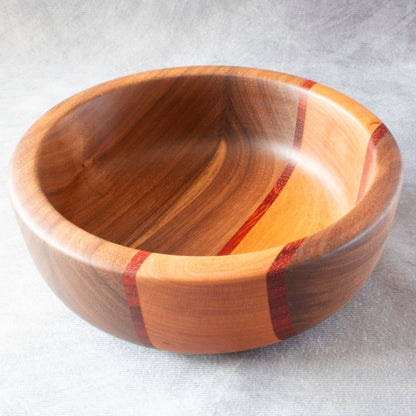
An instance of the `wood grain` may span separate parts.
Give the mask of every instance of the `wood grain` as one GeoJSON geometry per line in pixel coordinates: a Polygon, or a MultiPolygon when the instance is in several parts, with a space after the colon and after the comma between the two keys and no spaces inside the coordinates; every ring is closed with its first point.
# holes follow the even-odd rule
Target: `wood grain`
{"type": "Polygon", "coordinates": [[[233,67],[186,67],[147,72],[117,79],[82,92],[56,106],[35,123],[18,145],[10,167],[9,184],[12,202],[30,252],[47,283],[70,308],[95,326],[127,340],[161,349],[194,353],[230,352],[263,346],[286,338],[314,326],[338,310],[359,290],[377,263],[386,240],[400,194],[402,175],[400,154],[392,135],[376,116],[351,99],[323,85],[289,75],[263,70],[233,67]]]}
{"type": "MultiPolygon", "coordinates": [[[[231,254],[255,225],[271,206],[286,185],[295,167],[295,162],[292,157],[288,162],[285,167],[278,180],[266,197],[239,229],[220,251],[217,255],[224,255],[231,254]]],[[[299,100],[293,142],[293,151],[298,152],[301,147],[302,142],[305,116],[307,99],[307,92],[315,83],[308,80],[302,85],[302,90],[299,95],[299,100]]]]}

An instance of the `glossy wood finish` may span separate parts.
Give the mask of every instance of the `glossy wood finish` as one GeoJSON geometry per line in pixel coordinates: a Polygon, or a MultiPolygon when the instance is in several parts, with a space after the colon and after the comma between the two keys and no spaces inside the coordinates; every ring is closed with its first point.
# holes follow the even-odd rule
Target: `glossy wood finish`
{"type": "Polygon", "coordinates": [[[15,152],[10,171],[10,187],[13,204],[31,254],[48,284],[69,307],[94,325],[128,340],[161,349],[197,353],[227,352],[259,347],[290,337],[321,322],[345,304],[355,294],[370,275],[381,254],[400,194],[402,167],[397,145],[385,126],[374,115],[353,100],[329,88],[305,79],[269,71],[234,67],[190,67],[147,72],[111,81],[73,96],[47,113],[29,130],[15,152]]]}

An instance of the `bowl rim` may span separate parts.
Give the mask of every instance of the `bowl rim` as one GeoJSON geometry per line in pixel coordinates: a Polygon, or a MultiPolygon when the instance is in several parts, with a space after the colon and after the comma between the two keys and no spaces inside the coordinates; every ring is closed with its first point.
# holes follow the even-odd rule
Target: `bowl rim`
{"type": "MultiPolygon", "coordinates": [[[[220,75],[229,75],[255,78],[285,84],[295,81],[299,82],[308,80],[296,76],[270,70],[235,66],[212,66],[188,66],[158,69],[129,75],[102,83],[84,90],[64,100],[42,115],[29,129],[18,144],[9,165],[8,186],[11,201],[18,218],[36,234],[39,238],[63,253],[81,261],[99,268],[113,271],[123,274],[127,263],[139,250],[105,240],[79,227],[64,217],[49,201],[43,192],[38,179],[36,169],[36,155],[45,134],[66,114],[105,93],[140,82],[183,76],[220,75]],[[55,224],[51,232],[49,224],[55,224]]],[[[323,242],[312,250],[306,251],[302,258],[294,259],[296,263],[305,263],[335,252],[361,238],[380,223],[398,201],[403,180],[403,171],[399,148],[393,137],[392,145],[399,158],[399,175],[392,180],[387,174],[379,174],[379,168],[376,173],[377,181],[373,181],[361,200],[349,211],[335,222],[306,237],[314,236],[323,242]],[[359,221],[359,227],[354,229],[348,226],[353,221],[359,221]],[[380,203],[374,204],[375,198],[380,198],[380,191],[383,196],[380,203]],[[336,237],[328,240],[328,236],[336,237]]],[[[264,278],[264,265],[269,264],[286,244],[259,251],[218,256],[199,256],[179,255],[151,252],[165,265],[164,269],[154,273],[160,277],[172,280],[200,281],[206,283],[212,281],[264,278]],[[184,270],[183,276],[178,276],[178,270],[184,270]]],[[[364,120],[377,120],[382,123],[374,114],[351,98],[331,88],[319,84],[336,97],[336,101],[311,89],[308,94],[316,94],[338,106],[362,123],[363,116],[358,120],[357,112],[365,113],[364,120]]]]}

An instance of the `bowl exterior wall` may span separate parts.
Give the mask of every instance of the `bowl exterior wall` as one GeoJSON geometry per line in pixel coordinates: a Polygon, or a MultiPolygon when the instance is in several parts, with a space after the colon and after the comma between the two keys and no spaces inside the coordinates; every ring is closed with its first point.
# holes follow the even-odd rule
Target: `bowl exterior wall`
{"type": "Polygon", "coordinates": [[[47,284],[60,299],[73,311],[88,322],[97,327],[116,336],[135,343],[137,339],[131,319],[130,312],[125,293],[122,276],[116,272],[97,267],[93,262],[94,253],[91,253],[91,264],[81,259],[76,258],[41,238],[38,234],[19,217],[16,212],[20,227],[30,253],[37,267],[47,284]]]}
{"type": "MultiPolygon", "coordinates": [[[[397,204],[393,204],[390,210],[378,224],[358,239],[333,252],[307,263],[290,266],[285,270],[284,281],[289,327],[284,326],[282,316],[278,316],[276,321],[273,313],[270,283],[274,276],[269,272],[259,279],[246,279],[215,284],[210,281],[205,283],[168,282],[155,278],[150,271],[156,267],[161,258],[156,255],[151,255],[147,264],[135,277],[142,322],[145,328],[147,343],[136,331],[131,305],[126,294],[126,286],[121,273],[96,267],[93,253],[91,253],[91,263],[76,258],[49,244],[19,218],[19,223],[29,250],[39,270],[47,283],[59,298],[74,312],[93,325],[113,335],[135,343],[170,351],[188,353],[222,353],[246,350],[271,344],[302,332],[326,319],[348,302],[359,290],[369,277],[381,255],[394,215],[397,204]]],[[[126,258],[126,269],[129,262],[126,258]]]]}

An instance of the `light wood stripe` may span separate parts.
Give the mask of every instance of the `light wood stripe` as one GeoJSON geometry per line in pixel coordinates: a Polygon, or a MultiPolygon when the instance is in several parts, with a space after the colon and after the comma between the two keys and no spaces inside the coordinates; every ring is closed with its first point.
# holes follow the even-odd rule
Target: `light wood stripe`
{"type": "Polygon", "coordinates": [[[169,256],[169,263],[164,255],[153,253],[143,264],[137,272],[136,281],[147,331],[155,348],[164,350],[199,353],[237,351],[241,345],[248,345],[252,348],[276,342],[276,338],[271,324],[265,276],[276,255],[270,252],[250,253],[245,256],[223,256],[203,257],[169,256]]]}

